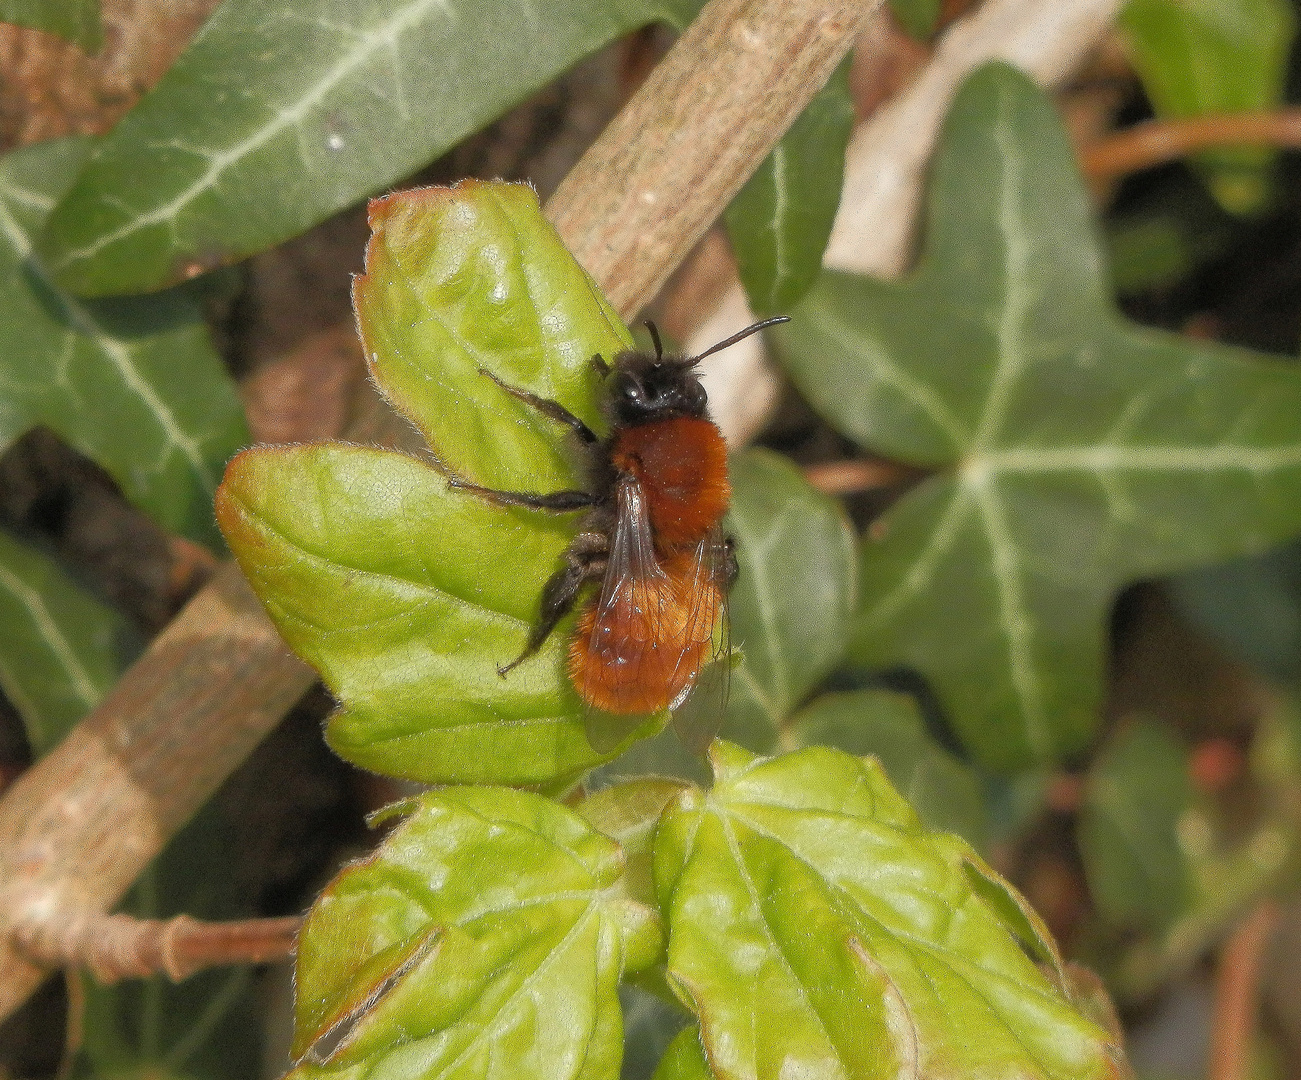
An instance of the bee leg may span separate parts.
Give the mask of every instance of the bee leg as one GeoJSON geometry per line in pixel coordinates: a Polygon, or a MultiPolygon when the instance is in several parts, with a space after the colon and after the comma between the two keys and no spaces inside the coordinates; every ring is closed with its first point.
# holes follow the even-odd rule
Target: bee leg
{"type": "Polygon", "coordinates": [[[455,476],[448,476],[448,487],[481,496],[489,501],[500,505],[519,506],[556,512],[568,512],[590,508],[595,502],[593,495],[582,490],[567,490],[549,493],[512,492],[485,488],[455,476]]]}
{"type": "Polygon", "coordinates": [[[505,383],[490,371],[480,368],[480,373],[490,379],[506,392],[535,408],[546,417],[569,427],[587,444],[595,444],[598,440],[594,432],[578,417],[554,400],[543,398],[505,383]]]}
{"type": "Polygon", "coordinates": [[[723,542],[723,584],[725,592],[729,592],[734,585],[739,575],[739,566],[737,561],[735,540],[730,536],[725,536],[723,542]]]}
{"type": "Polygon", "coordinates": [[[599,354],[594,354],[590,362],[592,366],[602,378],[608,376],[611,370],[610,366],[599,354]]]}
{"type": "Polygon", "coordinates": [[[510,663],[498,666],[498,674],[504,678],[508,672],[537,651],[559,622],[572,608],[583,585],[604,575],[608,553],[608,539],[603,533],[585,532],[578,535],[565,554],[565,565],[547,581],[542,594],[539,620],[532,628],[524,650],[510,663]]]}

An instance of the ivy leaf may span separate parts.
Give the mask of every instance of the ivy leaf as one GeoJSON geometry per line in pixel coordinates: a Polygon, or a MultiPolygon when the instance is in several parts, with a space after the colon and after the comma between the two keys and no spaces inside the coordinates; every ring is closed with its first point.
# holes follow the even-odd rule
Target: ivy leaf
{"type": "MultiPolygon", "coordinates": [[[[104,985],[84,974],[85,1012],[74,1077],[148,1077],[159,1080],[244,1080],[258,1074],[262,1058],[262,994],[253,968],[246,966],[202,971],[177,984],[161,975],[104,985]]],[[[247,854],[239,843],[240,831],[230,819],[220,797],[205,805],[140,877],[121,907],[136,918],[164,919],[183,913],[206,920],[241,919],[255,915],[247,879],[236,868],[247,854]]]]}
{"type": "Polygon", "coordinates": [[[37,757],[52,748],[100,699],[120,674],[122,646],[128,630],[125,619],[83,590],[50,558],[0,532],[0,623],[6,630],[0,637],[0,687],[22,717],[31,750],[37,757]]]}
{"type": "Polygon", "coordinates": [[[1165,584],[1179,611],[1231,651],[1233,655],[1261,670],[1269,679],[1284,683],[1294,683],[1301,679],[1301,543],[1294,541],[1264,554],[1235,560],[1178,576],[1165,584]]]}
{"type": "Polygon", "coordinates": [[[656,884],[669,926],[668,975],[683,1001],[699,1015],[705,1055],[713,1075],[730,1080],[798,1074],[823,1077],[971,1076],[1102,1077],[1125,1075],[1126,1069],[1113,1036],[1079,1014],[1064,989],[1030,959],[1022,944],[1060,971],[1060,959],[1025,904],[957,837],[928,831],[889,784],[879,763],[820,747],[762,760],[721,741],[711,751],[716,783],[709,792],[690,791],[669,806],[655,841],[656,884]]]}
{"type": "MultiPolygon", "coordinates": [[[[1266,110],[1277,107],[1283,98],[1289,56],[1296,28],[1296,14],[1290,0],[1129,0],[1121,15],[1120,25],[1146,92],[1159,116],[1183,117],[1206,113],[1266,110]]],[[[1278,154],[1264,147],[1235,147],[1205,151],[1196,157],[1216,199],[1228,210],[1244,213],[1259,209],[1269,193],[1266,167],[1278,154]]]]}
{"type": "Polygon", "coordinates": [[[773,748],[779,728],[843,656],[856,599],[856,573],[852,529],[837,501],[813,489],[789,461],[770,451],[753,450],[734,455],[730,463],[734,497],[725,527],[736,540],[740,573],[730,597],[731,641],[744,651],[745,662],[733,673],[726,731],[728,737],[762,751],[773,748]]]}
{"type": "Polygon", "coordinates": [[[98,0],[0,0],[0,21],[39,30],[59,36],[77,45],[86,52],[93,53],[101,47],[103,41],[98,0]]]}
{"type": "Polygon", "coordinates": [[[1263,549],[1301,530],[1301,372],[1269,357],[1140,328],[1120,318],[1110,300],[1086,201],[1065,134],[1051,104],[1025,77],[1006,65],[989,65],[971,77],[952,108],[935,168],[925,254],[911,279],[892,284],[827,273],[777,339],[792,378],[815,408],[850,437],[884,455],[934,471],[875,523],[862,545],[862,601],[849,654],[864,665],[914,668],[929,679],[963,741],[984,764],[1002,770],[1055,761],[1087,744],[1097,726],[1108,604],[1124,583],[1263,549]]]}
{"type": "MultiPolygon", "coordinates": [[[[217,499],[218,519],[246,574],[288,643],[319,671],[342,706],[327,725],[327,740],[342,757],[375,771],[432,782],[489,782],[562,786],[621,749],[593,750],[584,729],[583,710],[564,669],[571,620],[562,624],[536,656],[502,678],[496,668],[519,654],[539,610],[539,594],[577,528],[576,516],[502,507],[451,488],[435,462],[388,451],[325,443],[249,450],[232,462],[217,499]]],[[[429,436],[440,462],[491,487],[548,492],[580,482],[551,423],[480,374],[481,365],[511,385],[552,397],[596,425],[594,353],[609,357],[628,346],[629,336],[545,220],[529,186],[465,182],[456,188],[408,192],[374,203],[366,274],[355,287],[362,334],[377,385],[429,436]]]]}
{"type": "Polygon", "coordinates": [[[71,181],[90,147],[86,139],[65,139],[35,145],[0,157],[0,450],[39,423],[48,427],[112,474],[126,496],[166,527],[211,544],[218,540],[211,513],[211,497],[224,462],[248,437],[234,385],[210,342],[198,303],[180,291],[145,300],[84,302],[58,290],[32,251],[31,239],[71,181]]]}
{"type": "Polygon", "coordinates": [[[824,694],[794,716],[789,725],[790,740],[795,746],[828,745],[858,756],[876,756],[890,780],[930,828],[957,833],[979,850],[985,846],[988,826],[981,781],[975,771],[942,748],[928,732],[916,701],[907,695],[881,689],[824,694]]]}
{"type": "Polygon", "coordinates": [[[942,0],[889,0],[889,6],[894,16],[909,35],[918,40],[927,40],[933,35],[938,25],[942,12],[942,0]]]}
{"type": "Polygon", "coordinates": [[[278,243],[414,172],[608,42],[659,18],[683,25],[700,5],[692,0],[553,0],[541,8],[530,0],[391,0],[307,10],[295,0],[230,0],[219,8],[178,62],[102,142],[75,187],[50,220],[41,248],[64,287],[85,296],[156,290],[278,243]]]}
{"type": "Polygon", "coordinates": [[[1077,830],[1090,892],[1104,917],[1127,929],[1162,932],[1186,912],[1193,900],[1193,872],[1179,841],[1180,818],[1191,808],[1194,798],[1187,751],[1165,727],[1149,720],[1125,726],[1101,751],[1090,767],[1077,830]]]}
{"type": "Polygon", "coordinates": [[[785,312],[807,292],[817,277],[840,199],[846,149],[854,121],[847,60],[841,64],[733,200],[723,215],[741,278],[754,311],[762,316],[785,312]]]}
{"type": "Polygon", "coordinates": [[[383,1075],[502,1076],[556,1080],[612,1077],[618,1070],[622,1036],[617,991],[620,975],[653,962],[662,948],[655,911],[625,899],[617,889],[624,864],[619,847],[565,807],[537,795],[504,788],[459,788],[423,796],[397,809],[407,817],[374,855],[344,870],[320,897],[306,919],[297,950],[294,1055],[300,1058],[325,1034],[341,1025],[348,1030],[322,1064],[302,1063],[291,1077],[383,1075]]]}

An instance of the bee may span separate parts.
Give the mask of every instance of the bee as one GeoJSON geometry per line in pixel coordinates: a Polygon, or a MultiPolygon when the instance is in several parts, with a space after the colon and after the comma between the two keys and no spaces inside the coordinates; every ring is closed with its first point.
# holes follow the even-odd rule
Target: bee
{"type": "MultiPolygon", "coordinates": [[[[598,353],[590,363],[605,381],[603,409],[610,433],[602,438],[560,404],[506,384],[490,372],[482,371],[505,391],[574,433],[584,448],[589,482],[587,489],[540,493],[496,491],[453,477],[450,485],[498,503],[560,513],[585,512],[578,534],[566,550],[563,564],[543,587],[539,615],[519,656],[497,668],[502,678],[539,649],[591,582],[601,585],[582,608],[568,654],[568,673],[579,696],[589,708],[619,717],[679,709],[689,697],[704,667],[716,658],[716,641],[726,640],[727,595],[738,574],[733,542],[721,529],[730,498],[726,443],[709,415],[706,394],[696,369],[702,359],[788,317],[780,316],[755,323],[693,357],[665,355],[656,326],[647,322],[655,352],[622,351],[608,364],[598,353]]],[[[702,739],[689,732],[685,740],[699,750],[702,739]]]]}

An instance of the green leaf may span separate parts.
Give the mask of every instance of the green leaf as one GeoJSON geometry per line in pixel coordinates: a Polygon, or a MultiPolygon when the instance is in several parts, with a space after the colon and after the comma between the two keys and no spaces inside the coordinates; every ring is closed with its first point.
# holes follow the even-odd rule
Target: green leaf
{"type": "Polygon", "coordinates": [[[622,1038],[617,989],[621,973],[652,963],[662,948],[655,911],[624,899],[617,888],[623,866],[619,847],[565,807],[533,794],[499,788],[460,788],[423,796],[407,805],[409,815],[373,856],[345,870],[328,886],[307,917],[297,950],[294,1055],[299,1058],[323,1035],[342,1023],[347,1033],[322,1064],[302,1064],[290,1076],[506,1076],[554,1079],[609,1078],[618,1071],[622,1038]]]}
{"type": "Polygon", "coordinates": [[[909,35],[919,40],[927,40],[933,35],[938,25],[942,10],[942,0],[889,0],[890,9],[900,24],[909,35]]]}
{"type": "MultiPolygon", "coordinates": [[[[203,971],[177,984],[161,975],[103,986],[87,976],[83,987],[86,998],[81,1044],[73,1077],[167,1080],[242,1080],[258,1075],[262,1061],[263,995],[250,966],[203,971]]],[[[121,909],[138,918],[169,918],[182,913],[207,920],[247,918],[253,915],[247,882],[237,870],[241,854],[238,833],[217,799],[207,804],[139,878],[121,909]]]]}
{"type": "MultiPolygon", "coordinates": [[[[574,516],[505,507],[450,488],[435,463],[399,453],[336,443],[248,450],[233,461],[217,498],[218,517],[236,556],[287,642],[319,672],[342,706],[329,723],[326,739],[342,757],[376,771],[433,782],[487,782],[563,786],[620,749],[593,750],[564,664],[572,618],[561,625],[536,656],[501,678],[496,668],[519,654],[539,610],[540,593],[578,527],[574,516]]],[[[480,364],[509,383],[558,400],[596,424],[594,353],[610,356],[627,346],[628,334],[542,217],[530,187],[465,182],[456,189],[429,189],[391,197],[372,209],[375,234],[355,293],[363,337],[379,388],[428,434],[441,462],[492,487],[539,492],[574,486],[578,479],[555,428],[479,372],[480,364]]]]}
{"type": "Polygon", "coordinates": [[[76,186],[52,217],[41,247],[63,286],[83,295],[153,291],[276,244],[414,172],[611,40],[659,18],[680,22],[700,5],[690,0],[554,0],[541,8],[530,0],[392,0],[306,9],[295,0],[231,0],[221,5],[183,56],[100,145],[76,186]]]}
{"type": "Polygon", "coordinates": [[[625,984],[619,991],[624,1020],[624,1050],[619,1080],[650,1080],[659,1075],[666,1059],[672,1056],[679,1035],[690,1023],[690,1017],[676,1001],[671,1004],[633,984],[625,984]]]}
{"type": "Polygon", "coordinates": [[[354,285],[354,302],[372,373],[391,402],[415,423],[443,462],[461,475],[496,489],[540,491],[576,485],[582,479],[560,436],[560,426],[497,386],[480,372],[488,367],[513,386],[559,402],[598,431],[604,427],[596,399],[601,379],[590,363],[596,353],[608,358],[634,344],[625,326],[540,213],[536,194],[526,185],[465,181],[453,188],[422,188],[371,202],[372,236],[366,255],[366,273],[354,285]]]}
{"type": "Polygon", "coordinates": [[[1293,542],[1258,556],[1243,558],[1180,575],[1167,583],[1169,593],[1182,614],[1211,635],[1238,658],[1256,667],[1272,680],[1293,684],[1301,678],[1301,543],[1293,542]]]}
{"type": "Polygon", "coordinates": [[[806,293],[817,277],[840,199],[846,147],[855,120],[848,82],[849,59],[840,65],[730,204],[724,217],[741,278],[754,311],[762,316],[785,312],[806,293]]]}
{"type": "Polygon", "coordinates": [[[876,452],[934,471],[875,523],[861,546],[862,603],[849,653],[862,664],[914,668],[928,678],[963,741],[984,764],[1005,770],[1058,759],[1085,746],[1097,727],[1108,605],[1122,584],[1265,548],[1301,531],[1301,372],[1270,357],[1135,327],[1115,312],[1070,146],[1050,102],[1013,68],[992,64],[971,77],[953,106],[936,163],[925,254],[912,277],[897,284],[827,273],[775,341],[798,388],[834,426],[876,452]]]}
{"type": "Polygon", "coordinates": [[[181,290],[146,300],[85,302],[59,291],[31,249],[31,238],[73,178],[90,145],[83,138],[42,143],[0,157],[0,450],[37,424],[44,424],[107,470],[129,498],[166,527],[211,544],[218,540],[211,513],[211,497],[224,462],[248,437],[234,385],[209,340],[199,305],[181,290]]]}
{"type": "Polygon", "coordinates": [[[5,629],[0,638],[0,687],[22,717],[31,750],[38,757],[53,747],[110,688],[119,674],[127,625],[123,618],[79,587],[53,560],[0,532],[0,623],[5,629]]]}
{"type": "Polygon", "coordinates": [[[1194,802],[1187,751],[1166,727],[1151,721],[1140,721],[1125,727],[1108,741],[1090,767],[1078,828],[1078,839],[1091,894],[1101,913],[1115,924],[1134,930],[1163,931],[1190,908],[1193,898],[1193,875],[1179,839],[1179,824],[1194,802]]]}
{"type": "Polygon", "coordinates": [[[915,700],[907,695],[884,690],[868,690],[822,695],[797,714],[790,723],[790,738],[795,746],[828,745],[858,756],[878,757],[892,784],[900,791],[930,828],[957,833],[979,850],[986,844],[988,825],[980,779],[972,769],[942,748],[928,733],[915,700]]]}
{"type": "Polygon", "coordinates": [[[675,1037],[666,1050],[651,1080],[712,1080],[714,1074],[709,1069],[701,1043],[699,1029],[692,1027],[684,1030],[675,1037]]]}
{"type": "Polygon", "coordinates": [[[1109,1034],[1079,1014],[1065,995],[1024,952],[1018,940],[1024,918],[1005,923],[1002,903],[992,904],[973,885],[968,867],[978,861],[963,840],[927,830],[888,782],[878,762],[816,747],[772,759],[757,759],[731,745],[717,742],[712,751],[716,781],[711,791],[685,793],[667,811],[655,843],[656,881],[669,927],[668,974],[679,995],[700,1017],[705,1054],[714,1076],[739,1079],[800,1074],[828,1078],[922,1076],[1111,1077],[1125,1071],[1119,1048],[1109,1034]]]}
{"type": "MultiPolygon", "coordinates": [[[[1290,51],[1296,28],[1296,14],[1290,0],[1129,0],[1119,22],[1130,48],[1131,57],[1155,110],[1160,116],[1181,117],[1208,113],[1265,110],[1277,107],[1282,101],[1290,51]]],[[[1206,151],[1197,158],[1215,196],[1227,210],[1244,213],[1259,209],[1269,194],[1267,166],[1277,155],[1271,149],[1234,147],[1206,151]]]]}
{"type": "Polygon", "coordinates": [[[87,52],[96,52],[103,42],[98,0],[0,0],[0,22],[12,23],[57,35],[71,41],[87,52]]]}
{"type": "Polygon", "coordinates": [[[856,601],[856,572],[852,529],[837,501],[813,489],[789,461],[770,451],[753,450],[734,455],[730,463],[734,497],[725,527],[736,540],[740,573],[729,600],[732,643],[744,650],[745,662],[733,673],[726,736],[758,750],[772,749],[780,726],[842,658],[856,601]]]}

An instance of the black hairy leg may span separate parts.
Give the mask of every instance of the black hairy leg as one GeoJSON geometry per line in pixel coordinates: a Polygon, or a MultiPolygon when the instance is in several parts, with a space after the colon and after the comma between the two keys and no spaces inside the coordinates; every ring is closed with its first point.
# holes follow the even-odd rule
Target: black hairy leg
{"type": "Polygon", "coordinates": [[[498,666],[498,673],[503,677],[511,670],[538,650],[562,618],[572,609],[582,587],[588,582],[600,579],[605,573],[609,547],[608,537],[602,532],[584,531],[577,536],[565,552],[565,563],[547,582],[542,592],[539,619],[533,626],[523,651],[510,663],[498,666]]]}

